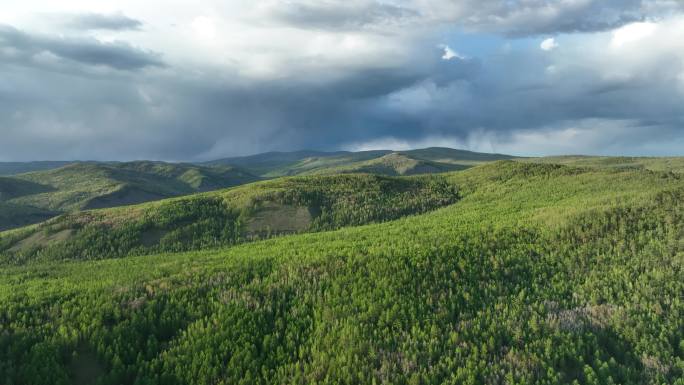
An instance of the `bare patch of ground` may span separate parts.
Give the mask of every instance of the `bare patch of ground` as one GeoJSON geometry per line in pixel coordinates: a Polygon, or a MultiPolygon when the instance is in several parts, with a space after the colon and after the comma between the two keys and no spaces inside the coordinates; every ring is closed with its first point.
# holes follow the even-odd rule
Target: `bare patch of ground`
{"type": "Polygon", "coordinates": [[[287,205],[282,205],[274,203],[265,203],[247,222],[245,232],[246,237],[256,237],[275,234],[285,234],[301,232],[309,228],[313,219],[310,209],[306,207],[287,205]]]}
{"type": "Polygon", "coordinates": [[[598,330],[608,327],[612,317],[619,309],[617,306],[606,304],[600,305],[589,305],[566,310],[555,309],[551,309],[547,316],[547,322],[552,326],[561,330],[577,332],[589,328],[589,329],[598,330]]]}

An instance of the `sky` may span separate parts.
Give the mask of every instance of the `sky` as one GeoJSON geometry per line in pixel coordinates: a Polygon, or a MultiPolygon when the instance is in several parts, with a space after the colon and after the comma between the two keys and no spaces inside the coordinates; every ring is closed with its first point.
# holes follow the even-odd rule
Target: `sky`
{"type": "Polygon", "coordinates": [[[198,161],[270,151],[403,149],[439,146],[530,156],[573,154],[668,156],[684,156],[684,0],[235,0],[129,0],[107,1],[73,0],[0,0],[0,161],[61,160],[134,160],[198,161]]]}

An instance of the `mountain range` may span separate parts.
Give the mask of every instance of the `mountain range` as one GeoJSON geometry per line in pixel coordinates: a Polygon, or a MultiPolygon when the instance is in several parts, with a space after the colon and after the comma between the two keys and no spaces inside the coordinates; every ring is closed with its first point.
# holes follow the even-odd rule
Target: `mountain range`
{"type": "Polygon", "coordinates": [[[285,176],[327,174],[368,173],[391,176],[423,174],[459,170],[487,161],[514,158],[506,155],[480,153],[444,148],[429,148],[402,152],[382,151],[347,152],[298,151],[294,152],[272,152],[243,157],[229,158],[195,164],[146,161],[122,162],[52,162],[0,163],[0,173],[7,174],[0,178],[0,230],[9,229],[40,222],[60,214],[80,210],[120,206],[230,187],[260,180],[285,176]]]}

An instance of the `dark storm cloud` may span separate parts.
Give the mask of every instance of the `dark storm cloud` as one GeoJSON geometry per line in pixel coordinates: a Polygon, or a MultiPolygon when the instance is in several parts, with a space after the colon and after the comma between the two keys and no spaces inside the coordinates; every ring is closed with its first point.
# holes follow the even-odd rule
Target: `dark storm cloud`
{"type": "Polygon", "coordinates": [[[417,11],[401,6],[373,1],[353,1],[341,3],[336,3],[312,1],[301,1],[282,4],[268,8],[264,16],[275,21],[298,26],[302,28],[323,29],[330,29],[335,30],[396,23],[414,18],[420,15],[417,11]]]}
{"type": "Polygon", "coordinates": [[[515,36],[580,32],[589,32],[602,31],[614,28],[633,22],[643,20],[651,16],[659,16],[674,9],[675,5],[666,5],[660,0],[517,0],[510,1],[495,0],[469,1],[462,14],[456,21],[471,29],[493,31],[515,36]]]}
{"type": "Polygon", "coordinates": [[[121,13],[111,14],[106,14],[86,13],[88,14],[83,14],[67,16],[62,17],[63,20],[63,24],[70,28],[84,30],[110,30],[114,31],[133,30],[140,30],[144,24],[141,21],[128,17],[121,13]]]}
{"type": "Polygon", "coordinates": [[[108,67],[113,69],[131,71],[139,70],[148,67],[160,67],[165,65],[157,54],[136,48],[125,42],[118,42],[104,43],[92,38],[53,38],[29,34],[12,27],[0,25],[0,43],[5,50],[0,51],[0,58],[6,61],[19,61],[28,62],[35,61],[37,55],[50,54],[56,57],[87,65],[108,67]]]}
{"type": "MultiPolygon", "coordinates": [[[[521,130],[541,130],[558,125],[585,124],[586,119],[629,122],[631,134],[622,138],[614,138],[616,145],[625,148],[651,138],[656,121],[660,132],[681,134],[682,113],[676,111],[681,99],[677,85],[650,78],[651,83],[635,92],[631,86],[618,87],[595,74],[581,69],[574,69],[553,79],[545,78],[540,59],[524,55],[509,55],[485,64],[475,60],[458,60],[418,59],[411,71],[404,69],[387,70],[385,78],[379,79],[375,70],[357,72],[323,89],[292,83],[281,88],[269,85],[252,85],[247,93],[237,90],[225,91],[218,104],[224,106],[226,121],[231,122],[230,116],[241,116],[243,124],[248,124],[248,117],[266,114],[272,119],[261,144],[276,144],[286,148],[333,148],[345,143],[362,143],[386,136],[415,142],[429,136],[461,138],[465,141],[474,130],[481,129],[504,139],[512,133],[521,130]],[[613,88],[610,95],[597,94],[596,90],[604,86],[613,88]],[[358,93],[352,91],[363,85],[369,87],[366,92],[358,93]],[[519,75],[524,70],[530,74],[528,80],[519,75]],[[250,100],[236,106],[232,100],[250,100]]],[[[232,148],[228,140],[224,151],[228,153],[239,148],[232,148]]],[[[233,143],[239,140],[240,135],[227,135],[233,143]]],[[[427,51],[421,58],[439,58],[427,51]]],[[[601,150],[587,147],[586,151],[601,150]]]]}
{"type": "Polygon", "coordinates": [[[311,83],[308,78],[323,75],[315,72],[307,73],[306,79],[288,78],[267,81],[238,79],[223,83],[211,77],[190,78],[180,74],[147,76],[134,72],[125,77],[92,79],[66,74],[47,73],[35,68],[16,68],[11,71],[0,65],[0,127],[5,127],[0,147],[4,160],[55,159],[137,159],[198,160],[263,151],[309,148],[327,149],[389,137],[418,142],[429,136],[467,139],[474,130],[483,129],[503,142],[520,130],[554,131],[550,127],[567,128],[577,124],[594,135],[587,143],[597,143],[598,148],[586,148],[586,152],[607,151],[628,152],[655,138],[669,138],[674,143],[682,137],[681,97],[676,84],[646,74],[636,82],[644,85],[636,92],[628,85],[622,86],[581,68],[570,68],[555,78],[543,77],[546,62],[533,54],[508,54],[492,60],[441,60],[439,50],[427,48],[416,53],[411,66],[401,65],[351,70],[340,78],[320,84],[311,83]]]}
{"type": "MultiPolygon", "coordinates": [[[[330,2],[296,2],[290,9],[268,9],[270,18],[314,31],[315,37],[324,36],[330,31],[337,36],[355,32],[365,54],[377,35],[383,35],[399,55],[382,49],[382,54],[355,57],[354,48],[332,47],[334,60],[317,51],[312,58],[295,49],[281,62],[275,60],[276,76],[240,76],[248,63],[218,69],[196,63],[215,53],[198,50],[195,64],[176,65],[163,63],[159,56],[124,43],[103,43],[94,39],[37,35],[0,25],[0,160],[71,159],[131,159],[200,160],[272,150],[333,149],[390,138],[418,144],[426,138],[451,138],[467,143],[476,132],[497,143],[512,143],[522,133],[532,140],[517,151],[550,152],[553,143],[574,142],[571,152],[662,154],[675,153],[684,141],[683,89],[684,75],[680,52],[655,40],[629,56],[610,52],[609,32],[571,52],[561,36],[557,50],[548,53],[537,48],[541,39],[476,57],[455,56],[445,61],[442,34],[382,29],[382,25],[441,15],[449,23],[457,23],[477,31],[493,31],[508,36],[603,29],[671,12],[678,3],[628,0],[503,1],[483,0],[454,2],[431,2],[445,7],[407,11],[392,5],[363,1],[335,5],[330,2]],[[104,67],[120,71],[81,71],[82,67],[104,67]]],[[[255,40],[254,55],[266,54],[255,40]]]]}
{"type": "Polygon", "coordinates": [[[354,0],[341,3],[304,0],[295,0],[267,8],[265,16],[301,28],[316,28],[325,29],[356,28],[368,25],[413,25],[439,22],[462,27],[469,30],[500,33],[511,36],[521,36],[581,32],[592,32],[609,30],[629,23],[667,16],[684,9],[684,2],[673,0],[454,0],[435,0],[428,2],[411,1],[401,2],[401,6],[373,0],[354,0]]]}

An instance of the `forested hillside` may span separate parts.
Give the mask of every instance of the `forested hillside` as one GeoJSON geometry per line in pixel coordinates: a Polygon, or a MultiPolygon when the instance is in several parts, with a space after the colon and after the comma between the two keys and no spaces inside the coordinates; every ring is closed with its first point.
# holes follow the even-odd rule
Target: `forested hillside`
{"type": "Polygon", "coordinates": [[[262,182],[232,189],[132,206],[103,210],[92,210],[67,214],[39,225],[0,234],[0,262],[22,263],[33,260],[80,259],[96,259],[146,254],[157,252],[183,251],[230,245],[252,240],[286,234],[326,230],[389,220],[412,214],[418,214],[456,202],[458,195],[457,189],[440,176],[425,176],[407,179],[391,178],[372,175],[349,175],[342,176],[299,177],[262,182]]]}
{"type": "Polygon", "coordinates": [[[36,161],[34,162],[0,162],[0,176],[6,176],[31,172],[50,170],[66,166],[73,162],[61,161],[36,161]]]}
{"type": "Polygon", "coordinates": [[[53,170],[22,174],[9,177],[0,177],[0,230],[37,222],[60,213],[93,208],[111,207],[137,203],[233,186],[260,179],[240,169],[228,167],[211,168],[192,165],[142,161],[125,163],[77,163],[53,170]]]}
{"type": "Polygon", "coordinates": [[[446,208],[389,222],[311,234],[293,235],[224,248],[177,254],[167,253],[93,261],[41,261],[0,268],[0,377],[8,384],[87,384],[95,377],[102,384],[684,384],[684,182],[679,174],[630,169],[606,170],[504,161],[446,174],[446,184],[457,190],[461,199],[446,208]]]}
{"type": "Polygon", "coordinates": [[[331,167],[321,168],[306,172],[309,174],[332,174],[355,173],[369,173],[381,175],[411,175],[441,173],[445,172],[466,169],[473,165],[462,165],[424,160],[414,159],[403,153],[390,153],[379,158],[331,167]]]}
{"type": "Polygon", "coordinates": [[[117,207],[206,191],[211,191],[261,180],[294,175],[326,175],[356,173],[369,173],[388,176],[429,174],[460,170],[491,161],[514,158],[506,155],[481,153],[445,148],[427,148],[396,153],[388,150],[360,151],[356,152],[342,151],[331,152],[313,151],[272,152],[247,156],[221,159],[200,164],[170,163],[151,161],[119,162],[30,162],[0,163],[0,175],[8,174],[0,179],[0,231],[41,222],[59,214],[97,208],[117,207]]]}
{"type": "Polygon", "coordinates": [[[204,165],[215,166],[236,166],[243,167],[251,172],[264,177],[275,177],[296,175],[320,168],[326,168],[377,158],[392,152],[387,150],[353,152],[341,151],[332,152],[312,151],[305,151],[283,152],[270,152],[248,156],[225,158],[204,163],[204,165]]]}
{"type": "Polygon", "coordinates": [[[613,157],[603,156],[553,156],[549,157],[521,159],[521,160],[539,163],[561,164],[579,167],[585,167],[605,169],[642,169],[646,170],[667,172],[684,173],[684,157],[631,157],[617,156],[613,157]]]}
{"type": "Polygon", "coordinates": [[[226,165],[243,167],[253,173],[265,177],[277,177],[290,175],[327,174],[357,172],[368,172],[384,175],[398,175],[432,173],[459,170],[487,162],[515,158],[509,155],[481,153],[448,148],[433,147],[429,148],[396,152],[388,150],[361,151],[355,152],[342,151],[332,152],[308,151],[284,152],[273,152],[242,157],[227,158],[204,163],[211,166],[226,165]]]}

